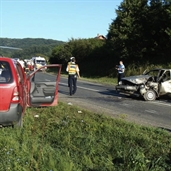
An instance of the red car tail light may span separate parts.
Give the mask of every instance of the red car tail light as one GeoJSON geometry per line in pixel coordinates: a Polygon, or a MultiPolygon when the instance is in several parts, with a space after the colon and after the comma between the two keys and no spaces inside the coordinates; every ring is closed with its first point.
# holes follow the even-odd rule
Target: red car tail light
{"type": "Polygon", "coordinates": [[[18,87],[15,87],[13,91],[12,98],[11,102],[14,103],[18,103],[19,101],[20,100],[18,87]]]}

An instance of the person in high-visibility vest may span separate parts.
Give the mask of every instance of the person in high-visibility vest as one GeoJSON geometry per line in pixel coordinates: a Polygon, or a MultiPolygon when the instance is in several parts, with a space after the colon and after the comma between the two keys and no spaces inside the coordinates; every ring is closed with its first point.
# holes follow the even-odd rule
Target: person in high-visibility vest
{"type": "Polygon", "coordinates": [[[77,87],[77,77],[80,78],[79,67],[75,62],[76,62],[75,57],[72,57],[71,62],[68,63],[66,70],[68,73],[68,78],[69,88],[69,92],[71,96],[76,93],[77,87]]]}
{"type": "MultiPolygon", "coordinates": [[[[75,57],[70,57],[70,60],[67,65],[71,64],[72,63],[72,59],[75,57]]],[[[69,74],[68,77],[68,87],[70,87],[69,78],[69,74]]]]}

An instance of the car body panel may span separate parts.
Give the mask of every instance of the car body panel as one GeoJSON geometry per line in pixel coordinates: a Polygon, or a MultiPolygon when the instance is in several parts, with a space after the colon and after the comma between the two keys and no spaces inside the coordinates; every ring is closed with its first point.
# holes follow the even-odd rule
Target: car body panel
{"type": "Polygon", "coordinates": [[[11,98],[11,96],[14,88],[14,84],[11,85],[10,83],[10,85],[6,84],[1,85],[0,83],[0,111],[7,111],[9,108],[12,96],[11,98]]]}
{"type": "Polygon", "coordinates": [[[166,81],[162,83],[161,84],[160,91],[160,95],[169,94],[171,93],[171,80],[167,81],[166,81]]]}
{"type": "Polygon", "coordinates": [[[9,110],[7,111],[0,111],[0,125],[11,125],[13,123],[18,122],[18,121],[21,117],[23,113],[23,107],[19,104],[12,104],[9,106],[9,110]]]}
{"type": "Polygon", "coordinates": [[[137,75],[139,76],[134,76],[126,77],[122,78],[122,80],[126,80],[135,84],[140,84],[145,82],[151,77],[148,75],[137,75]]]}

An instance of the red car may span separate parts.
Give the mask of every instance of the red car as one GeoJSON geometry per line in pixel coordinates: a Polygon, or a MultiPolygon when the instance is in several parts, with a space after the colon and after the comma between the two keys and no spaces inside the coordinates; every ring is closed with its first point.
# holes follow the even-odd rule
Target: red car
{"type": "Polygon", "coordinates": [[[36,106],[34,107],[43,106],[52,106],[57,105],[58,99],[58,84],[60,79],[61,65],[59,64],[50,65],[46,65],[47,69],[52,69],[54,66],[56,70],[56,75],[54,75],[42,72],[39,70],[44,67],[42,67],[34,72],[27,76],[26,75],[22,67],[19,62],[10,58],[0,57],[0,126],[16,125],[21,127],[23,122],[23,118],[26,108],[30,106],[36,106]]]}

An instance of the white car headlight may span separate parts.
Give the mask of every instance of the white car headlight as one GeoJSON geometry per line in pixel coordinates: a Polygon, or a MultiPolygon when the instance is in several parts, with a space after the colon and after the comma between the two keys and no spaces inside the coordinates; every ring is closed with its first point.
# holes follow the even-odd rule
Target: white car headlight
{"type": "Polygon", "coordinates": [[[142,84],[141,86],[140,84],[140,88],[143,88],[146,87],[142,84]]]}
{"type": "Polygon", "coordinates": [[[120,82],[117,84],[122,85],[122,81],[118,81],[120,82]]]}

